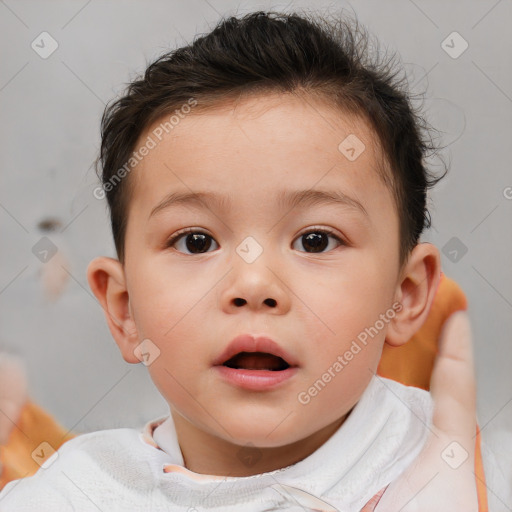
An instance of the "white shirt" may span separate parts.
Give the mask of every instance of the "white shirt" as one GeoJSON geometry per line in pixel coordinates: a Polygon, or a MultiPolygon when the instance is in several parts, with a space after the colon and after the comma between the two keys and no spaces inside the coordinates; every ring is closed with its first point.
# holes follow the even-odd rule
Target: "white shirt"
{"type": "Polygon", "coordinates": [[[339,429],[321,446],[306,458],[288,467],[247,477],[226,477],[197,474],[185,468],[172,417],[168,416],[149,422],[142,432],[127,428],[107,430],[80,435],[64,444],[35,475],[8,483],[0,494],[0,512],[102,511],[107,512],[127,511],[226,512],[265,512],[276,511],[303,512],[308,510],[358,512],[380,491],[399,476],[417,456],[424,445],[432,423],[433,404],[429,393],[421,389],[407,386],[385,378],[374,376],[360,399],[339,429]]]}

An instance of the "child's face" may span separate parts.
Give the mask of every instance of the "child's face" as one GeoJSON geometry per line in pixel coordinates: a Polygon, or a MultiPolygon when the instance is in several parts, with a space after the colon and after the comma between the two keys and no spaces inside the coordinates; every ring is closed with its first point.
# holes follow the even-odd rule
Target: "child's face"
{"type": "MultiPolygon", "coordinates": [[[[241,102],[234,111],[228,108],[186,117],[131,171],[132,189],[126,234],[124,274],[129,301],[126,314],[136,331],[130,343],[120,343],[126,361],[138,362],[132,349],[146,338],[161,352],[148,367],[153,381],[181,421],[215,439],[239,445],[250,443],[260,447],[276,447],[299,441],[335,424],[336,428],[358,400],[378,366],[390,319],[395,316],[394,302],[402,299],[399,270],[399,223],[393,197],[376,172],[377,160],[369,127],[356,119],[337,113],[310,99],[307,103],[294,96],[270,96],[241,102]],[[244,333],[270,337],[297,360],[298,368],[293,376],[276,387],[262,391],[246,390],[224,380],[214,362],[234,337],[244,333]],[[344,194],[360,206],[318,200],[294,207],[278,200],[284,194],[319,191],[344,194]],[[193,192],[224,198],[223,203],[179,203],[159,208],[170,194],[193,192]],[[337,148],[352,133],[367,147],[353,162],[337,148]],[[167,240],[185,227],[210,236],[196,240],[187,234],[170,247],[167,240]],[[263,251],[254,261],[248,261],[243,250],[253,257],[258,247],[263,251]],[[344,243],[320,232],[331,229],[344,243]]],[[[140,139],[141,145],[160,123],[156,123],[140,139]]]]}

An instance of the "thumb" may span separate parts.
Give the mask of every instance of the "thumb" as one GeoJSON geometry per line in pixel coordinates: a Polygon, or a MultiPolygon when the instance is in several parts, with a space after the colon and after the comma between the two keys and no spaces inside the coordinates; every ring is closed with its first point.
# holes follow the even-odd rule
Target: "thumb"
{"type": "Polygon", "coordinates": [[[451,315],[445,323],[440,336],[439,351],[431,377],[430,390],[434,403],[433,425],[443,432],[451,437],[465,439],[472,442],[470,448],[474,449],[474,438],[476,431],[476,383],[474,367],[471,330],[467,311],[457,311],[451,315]]]}

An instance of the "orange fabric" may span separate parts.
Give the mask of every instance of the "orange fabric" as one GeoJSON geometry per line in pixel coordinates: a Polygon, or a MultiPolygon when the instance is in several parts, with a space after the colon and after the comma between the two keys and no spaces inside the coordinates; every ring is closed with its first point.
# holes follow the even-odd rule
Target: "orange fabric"
{"type": "MultiPolygon", "coordinates": [[[[441,279],[428,316],[425,322],[418,332],[404,345],[397,347],[385,345],[377,371],[379,375],[402,383],[406,385],[418,387],[426,390],[430,390],[430,379],[437,353],[437,345],[443,324],[452,313],[459,310],[467,310],[467,300],[462,290],[456,282],[441,273],[441,279]]],[[[477,425],[475,452],[475,473],[479,507],[479,512],[488,512],[488,504],[481,448],[481,440],[480,431],[477,425]]]]}
{"type": "Polygon", "coordinates": [[[476,444],[475,449],[475,472],[477,489],[478,501],[479,508],[478,509],[479,512],[489,512],[488,506],[487,491],[483,462],[481,451],[481,434],[479,428],[477,424],[476,444]]]}
{"type": "MultiPolygon", "coordinates": [[[[467,308],[467,301],[463,292],[456,282],[441,273],[441,279],[428,317],[421,329],[402,347],[393,347],[385,345],[377,372],[381,376],[392,379],[407,385],[429,390],[430,378],[437,353],[437,344],[444,321],[455,311],[467,308]]],[[[46,441],[56,450],[66,441],[76,436],[68,433],[49,415],[35,404],[28,402],[22,412],[20,419],[17,423],[18,428],[14,428],[6,446],[0,446],[0,461],[3,467],[0,477],[0,490],[8,481],[31,475],[39,469],[39,465],[35,462],[31,455],[41,442],[46,441]]],[[[481,436],[477,425],[475,453],[475,472],[479,505],[479,512],[488,512],[487,496],[481,451],[481,436]]]]}
{"type": "MultiPolygon", "coordinates": [[[[64,442],[76,436],[69,433],[41,408],[29,400],[22,410],[19,418],[9,437],[7,444],[0,447],[0,461],[1,465],[0,484],[0,489],[9,481],[32,475],[39,469],[40,465],[35,461],[39,459],[35,454],[33,459],[31,453],[43,454],[46,446],[39,447],[41,443],[46,442],[56,451],[64,442]]],[[[51,454],[46,454],[41,460],[42,462],[51,454]]]]}
{"type": "Polygon", "coordinates": [[[395,380],[409,386],[413,386],[428,390],[430,386],[430,379],[437,353],[437,343],[444,322],[454,311],[467,309],[467,301],[465,295],[456,282],[441,273],[441,279],[428,316],[425,322],[418,332],[405,344],[399,347],[395,347],[385,344],[377,372],[381,376],[395,380]]]}

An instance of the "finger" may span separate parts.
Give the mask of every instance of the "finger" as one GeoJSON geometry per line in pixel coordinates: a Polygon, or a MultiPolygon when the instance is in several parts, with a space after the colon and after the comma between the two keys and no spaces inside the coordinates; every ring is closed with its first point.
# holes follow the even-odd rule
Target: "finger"
{"type": "Polygon", "coordinates": [[[476,383],[474,367],[471,329],[467,312],[463,311],[457,311],[450,316],[444,325],[440,336],[439,353],[436,360],[431,379],[430,389],[434,402],[433,425],[445,433],[455,438],[473,439],[476,431],[476,383]]]}
{"type": "Polygon", "coordinates": [[[434,428],[418,458],[399,478],[390,484],[376,508],[374,512],[404,512],[433,511],[440,512],[477,510],[478,501],[473,470],[474,462],[476,423],[476,386],[473,365],[472,336],[467,312],[459,311],[450,316],[443,326],[439,342],[439,351],[432,374],[430,389],[434,404],[433,423],[434,428]]]}

